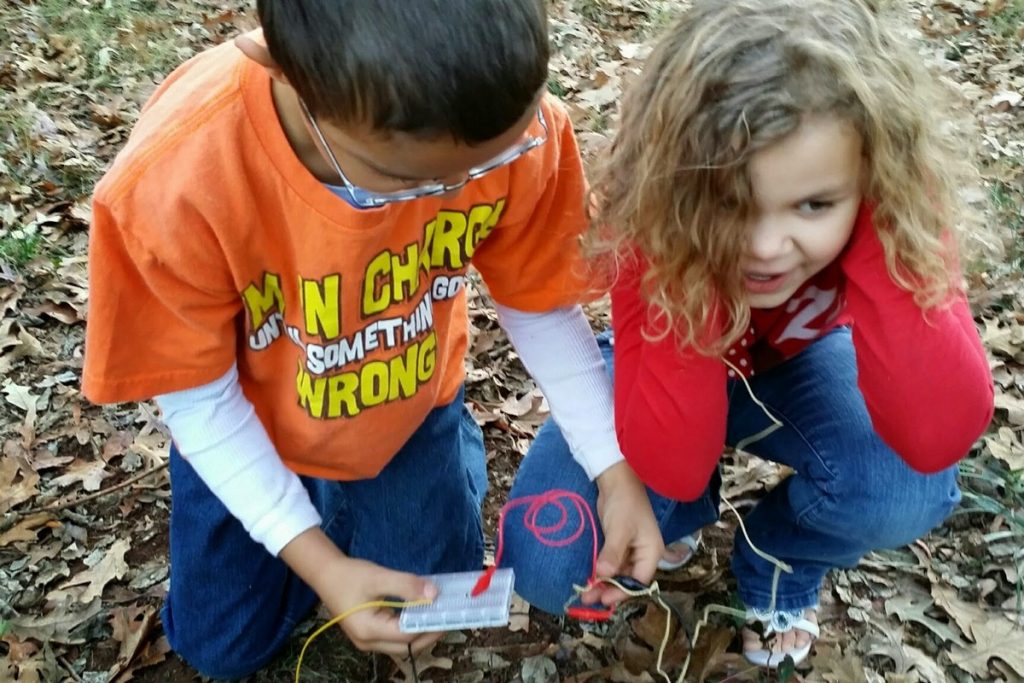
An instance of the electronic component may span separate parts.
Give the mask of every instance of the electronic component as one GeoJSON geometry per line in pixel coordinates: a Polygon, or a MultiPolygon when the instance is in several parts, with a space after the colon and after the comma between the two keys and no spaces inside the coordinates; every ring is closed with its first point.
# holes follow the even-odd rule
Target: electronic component
{"type": "Polygon", "coordinates": [[[438,587],[438,596],[431,604],[403,608],[399,624],[401,632],[415,633],[506,626],[509,621],[511,601],[514,583],[514,571],[510,568],[495,569],[488,588],[476,596],[470,595],[482,575],[480,571],[461,572],[425,576],[438,587]]]}

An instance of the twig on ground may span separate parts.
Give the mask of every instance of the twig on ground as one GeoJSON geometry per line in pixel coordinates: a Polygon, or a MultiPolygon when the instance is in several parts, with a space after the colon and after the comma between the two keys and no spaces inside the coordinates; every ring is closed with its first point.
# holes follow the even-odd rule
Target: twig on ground
{"type": "Polygon", "coordinates": [[[55,512],[106,496],[130,486],[151,475],[159,472],[167,468],[168,463],[164,462],[113,486],[108,487],[91,494],[55,504],[32,508],[18,512],[22,517],[40,512],[55,512]]]}
{"type": "Polygon", "coordinates": [[[57,655],[56,659],[61,666],[69,673],[72,679],[78,683],[84,683],[83,679],[81,678],[63,655],[57,655]]]}

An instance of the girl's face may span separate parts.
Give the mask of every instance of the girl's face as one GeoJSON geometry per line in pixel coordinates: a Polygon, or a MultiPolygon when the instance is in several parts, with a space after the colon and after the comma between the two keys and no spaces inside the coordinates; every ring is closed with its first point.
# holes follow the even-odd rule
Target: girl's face
{"type": "Polygon", "coordinates": [[[751,308],[772,308],[785,303],[801,285],[831,263],[847,244],[860,206],[863,168],[861,136],[850,123],[830,115],[807,117],[794,133],[753,155],[749,167],[756,212],[750,224],[749,237],[742,263],[744,285],[751,308]]]}

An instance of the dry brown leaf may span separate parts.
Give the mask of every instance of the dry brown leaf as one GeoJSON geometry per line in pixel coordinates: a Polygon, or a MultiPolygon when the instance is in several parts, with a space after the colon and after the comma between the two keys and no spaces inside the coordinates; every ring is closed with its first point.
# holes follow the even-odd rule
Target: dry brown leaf
{"type": "Polygon", "coordinates": [[[28,640],[20,640],[13,634],[8,634],[0,638],[0,641],[7,644],[8,651],[6,657],[9,662],[16,664],[25,660],[36,654],[40,649],[39,644],[28,640]]]}
{"type": "MultiPolygon", "coordinates": [[[[436,647],[436,643],[429,651],[418,654],[415,659],[416,672],[419,676],[429,669],[434,668],[451,671],[454,662],[449,658],[436,656],[433,651],[436,647]]],[[[397,668],[396,675],[390,679],[399,683],[406,683],[416,680],[408,657],[397,657],[391,656],[397,668]],[[397,677],[401,673],[401,678],[397,677]]]]}
{"type": "Polygon", "coordinates": [[[996,659],[997,660],[992,660],[991,665],[1003,678],[1006,683],[1024,683],[1024,677],[1018,674],[1009,666],[1000,660],[996,659]]]}
{"type": "Polygon", "coordinates": [[[6,397],[6,401],[10,404],[20,409],[26,413],[26,422],[30,421],[34,422],[37,408],[37,396],[32,394],[29,387],[19,385],[11,381],[7,381],[3,386],[2,390],[6,397]]]}
{"type": "Polygon", "coordinates": [[[1008,427],[1000,427],[996,435],[985,437],[984,442],[992,455],[1006,464],[1011,471],[1024,469],[1024,445],[1014,431],[1008,427]]]}
{"type": "Polygon", "coordinates": [[[149,605],[117,608],[112,611],[109,617],[113,628],[112,637],[121,644],[117,658],[108,672],[108,680],[116,680],[124,674],[129,673],[138,666],[133,666],[142,645],[148,638],[158,621],[156,608],[149,605]]]}
{"type": "Polygon", "coordinates": [[[1011,667],[1019,675],[1024,676],[1024,630],[998,615],[989,615],[988,621],[982,621],[972,624],[971,630],[976,643],[967,647],[954,646],[949,654],[951,661],[960,668],[980,678],[987,678],[989,674],[989,659],[998,658],[1011,667]]]}
{"type": "Polygon", "coordinates": [[[68,302],[64,302],[46,301],[31,311],[38,315],[45,315],[65,324],[72,325],[85,320],[85,310],[80,310],[68,302]]]}
{"type": "MultiPolygon", "coordinates": [[[[0,457],[0,516],[22,503],[29,500],[38,494],[39,490],[38,486],[40,478],[38,474],[30,468],[24,458],[7,456],[8,449],[5,443],[4,455],[0,457]]],[[[12,441],[8,443],[18,444],[12,441]]]]}
{"type": "Polygon", "coordinates": [[[85,491],[96,491],[100,488],[102,481],[112,475],[106,469],[107,465],[102,460],[94,461],[87,461],[78,459],[66,469],[64,474],[54,478],[50,481],[50,485],[57,488],[63,488],[80,483],[85,491]]]}
{"type": "Polygon", "coordinates": [[[655,603],[647,603],[639,615],[628,620],[615,638],[614,648],[628,670],[637,673],[645,670],[656,674],[658,654],[663,648],[662,669],[669,670],[681,666],[690,649],[687,635],[673,615],[669,620],[669,633],[667,643],[663,646],[666,628],[666,611],[655,603]]]}
{"type": "Polygon", "coordinates": [[[722,496],[731,501],[736,501],[751,493],[771,489],[776,485],[792,471],[785,466],[750,455],[739,456],[734,454],[731,459],[724,467],[723,487],[722,496]]]}
{"type": "Polygon", "coordinates": [[[535,655],[524,659],[522,663],[521,672],[522,683],[550,683],[557,680],[557,666],[551,658],[544,655],[535,655]]]}
{"type": "Polygon", "coordinates": [[[10,529],[0,535],[0,548],[13,543],[25,541],[35,541],[38,533],[42,527],[54,519],[53,515],[48,512],[40,512],[29,516],[21,520],[10,529]]]}
{"type": "Polygon", "coordinates": [[[620,662],[613,663],[609,675],[610,680],[614,683],[653,683],[655,679],[646,671],[642,671],[638,673],[634,673],[629,670],[620,662]]]}
{"type": "Polygon", "coordinates": [[[947,624],[941,622],[925,613],[934,606],[934,600],[926,593],[915,586],[904,586],[899,594],[885,601],[885,614],[888,616],[897,615],[901,621],[906,622],[912,621],[922,625],[944,641],[954,643],[962,646],[967,643],[947,624]]]}
{"type": "Polygon", "coordinates": [[[942,667],[937,663],[933,657],[930,657],[922,651],[910,645],[904,645],[904,653],[912,671],[916,673],[919,680],[923,683],[947,683],[947,677],[942,667]]]}
{"type": "Polygon", "coordinates": [[[977,640],[971,631],[973,624],[986,621],[988,616],[984,609],[976,605],[960,600],[955,589],[942,584],[932,575],[931,595],[935,600],[956,622],[962,633],[973,640],[977,640]]]}
{"type": "MultiPolygon", "coordinates": [[[[735,636],[734,629],[716,628],[703,628],[698,640],[695,644],[687,676],[702,683],[710,676],[719,675],[731,676],[737,674],[737,661],[725,653],[735,636]]],[[[741,670],[750,666],[743,666],[741,670]]]]}
{"type": "Polygon", "coordinates": [[[508,629],[511,632],[519,632],[528,633],[530,625],[529,610],[529,604],[517,594],[514,593],[510,605],[510,615],[508,629]]]}
{"type": "Polygon", "coordinates": [[[83,606],[70,598],[53,606],[49,613],[19,617],[10,620],[11,632],[24,639],[31,638],[42,641],[64,644],[80,644],[86,641],[86,636],[82,634],[71,635],[78,627],[96,617],[102,610],[101,600],[98,598],[83,606]]]}
{"type": "Polygon", "coordinates": [[[810,662],[816,674],[829,683],[867,683],[868,681],[862,660],[848,650],[844,652],[838,647],[819,642],[815,647],[810,662]]]}
{"type": "Polygon", "coordinates": [[[0,664],[0,681],[23,683],[49,683],[63,679],[62,675],[52,648],[48,644],[43,646],[42,650],[27,658],[19,661],[10,660],[5,664],[0,664]]]}
{"type": "Polygon", "coordinates": [[[1007,418],[1010,423],[1017,426],[1024,426],[1024,400],[1005,392],[997,392],[995,396],[995,408],[1007,411],[1007,418]]]}
{"type": "Polygon", "coordinates": [[[59,590],[82,585],[86,585],[86,590],[77,598],[82,602],[89,602],[102,595],[103,590],[109,582],[123,578],[129,568],[123,557],[131,547],[128,539],[118,539],[111,546],[100,561],[91,568],[78,574],[59,586],[59,590]]]}

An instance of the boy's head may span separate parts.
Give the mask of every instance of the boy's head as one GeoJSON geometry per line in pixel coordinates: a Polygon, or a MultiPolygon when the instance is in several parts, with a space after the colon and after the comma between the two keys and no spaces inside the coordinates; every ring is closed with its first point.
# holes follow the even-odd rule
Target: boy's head
{"type": "Polygon", "coordinates": [[[544,8],[540,0],[257,0],[257,10],[271,57],[315,118],[335,126],[359,126],[385,134],[404,133],[421,139],[444,138],[468,145],[494,140],[520,122],[545,84],[549,52],[544,8]]]}

